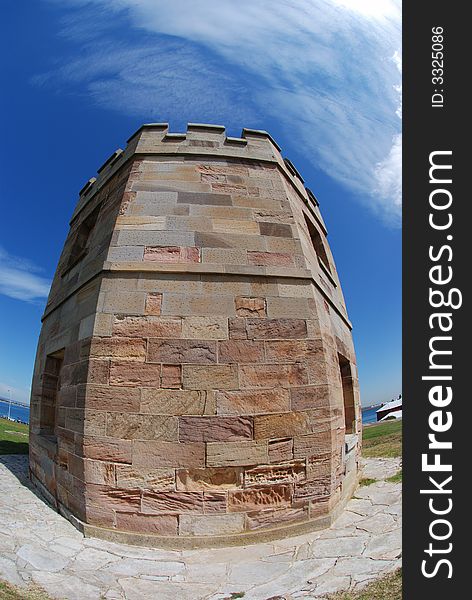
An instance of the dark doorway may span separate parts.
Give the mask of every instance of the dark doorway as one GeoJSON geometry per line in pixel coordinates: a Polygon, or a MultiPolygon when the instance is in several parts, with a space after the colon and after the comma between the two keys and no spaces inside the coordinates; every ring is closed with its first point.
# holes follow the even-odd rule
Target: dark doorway
{"type": "Polygon", "coordinates": [[[64,350],[62,350],[47,356],[45,367],[42,378],[42,388],[40,412],[40,434],[52,438],[56,438],[57,416],[57,399],[61,384],[61,372],[64,356],[64,350]]]}
{"type": "Polygon", "coordinates": [[[346,434],[350,434],[355,433],[355,422],[356,418],[355,411],[354,392],[351,365],[348,359],[340,354],[338,354],[339,365],[342,383],[344,410],[345,424],[345,430],[346,434]]]}

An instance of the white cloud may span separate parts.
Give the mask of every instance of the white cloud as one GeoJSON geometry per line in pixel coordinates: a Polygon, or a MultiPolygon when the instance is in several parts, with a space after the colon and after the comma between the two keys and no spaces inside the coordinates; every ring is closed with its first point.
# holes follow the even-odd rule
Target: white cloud
{"type": "Polygon", "coordinates": [[[50,285],[50,281],[38,274],[39,269],[27,260],[8,254],[5,250],[0,247],[0,294],[16,299],[27,301],[34,301],[48,296],[50,285]]]}
{"type": "Polygon", "coordinates": [[[146,118],[182,123],[188,120],[221,121],[232,129],[243,125],[259,127],[274,119],[283,124],[286,138],[299,140],[300,154],[309,155],[313,164],[355,191],[364,202],[391,223],[398,223],[401,209],[398,165],[401,124],[401,76],[400,72],[401,12],[399,0],[238,0],[171,0],[55,0],[58,7],[69,9],[63,22],[62,35],[80,45],[80,55],[49,74],[38,77],[38,83],[58,77],[80,85],[101,106],[146,118]]]}
{"type": "Polygon", "coordinates": [[[384,208],[380,212],[393,223],[396,223],[401,213],[402,191],[402,137],[399,133],[393,140],[392,146],[388,155],[383,161],[377,164],[375,172],[377,183],[374,197],[378,198],[380,203],[384,203],[378,208],[384,208]],[[390,214],[386,213],[386,208],[390,208],[390,214]]]}

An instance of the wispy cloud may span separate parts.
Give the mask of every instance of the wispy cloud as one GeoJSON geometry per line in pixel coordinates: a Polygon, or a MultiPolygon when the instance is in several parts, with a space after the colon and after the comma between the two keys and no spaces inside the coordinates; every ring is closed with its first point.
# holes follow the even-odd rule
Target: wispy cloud
{"type": "Polygon", "coordinates": [[[50,286],[50,281],[39,274],[40,269],[28,260],[9,254],[0,246],[0,294],[16,299],[30,302],[47,297],[50,286]]]}
{"type": "Polygon", "coordinates": [[[0,399],[9,400],[11,395],[11,400],[28,404],[30,399],[30,388],[19,388],[6,383],[0,381],[0,399]]]}
{"type": "Polygon", "coordinates": [[[287,139],[296,137],[301,153],[310,156],[313,164],[356,192],[360,199],[390,224],[399,222],[401,207],[400,171],[401,129],[400,111],[401,75],[398,67],[401,53],[401,13],[399,0],[238,0],[200,0],[75,0],[49,0],[65,11],[60,34],[80,46],[80,52],[48,73],[38,76],[37,82],[42,84],[66,81],[71,85],[75,84],[101,106],[141,117],[183,122],[187,120],[221,121],[229,127],[264,126],[267,119],[282,122],[287,139]]]}

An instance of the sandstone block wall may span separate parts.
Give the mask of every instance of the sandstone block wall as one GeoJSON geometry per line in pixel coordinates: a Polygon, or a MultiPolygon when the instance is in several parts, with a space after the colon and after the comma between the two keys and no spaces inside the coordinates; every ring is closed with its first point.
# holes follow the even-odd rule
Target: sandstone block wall
{"type": "Polygon", "coordinates": [[[354,486],[360,442],[360,412],[354,350],[345,305],[318,204],[291,162],[283,159],[274,140],[265,132],[244,129],[242,138],[229,138],[219,126],[189,125],[186,134],[171,134],[164,123],[143,126],[128,142],[127,150],[115,152],[81,191],[44,314],[32,386],[30,467],[33,480],[65,514],[73,515],[92,533],[128,532],[195,544],[234,542],[289,534],[325,522],[354,486]]]}

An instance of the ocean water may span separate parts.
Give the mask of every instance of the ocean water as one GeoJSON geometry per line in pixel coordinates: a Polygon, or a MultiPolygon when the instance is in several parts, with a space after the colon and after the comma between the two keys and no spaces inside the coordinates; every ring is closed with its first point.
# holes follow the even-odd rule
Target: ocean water
{"type": "Polygon", "coordinates": [[[376,411],[378,410],[379,406],[374,406],[376,407],[371,407],[363,409],[362,412],[362,423],[364,424],[368,424],[377,422],[376,411]]]}
{"type": "MultiPolygon", "coordinates": [[[[25,423],[29,423],[29,406],[19,406],[12,403],[11,408],[10,417],[15,420],[18,420],[25,423]]],[[[0,417],[8,417],[9,403],[0,400],[0,417]]]]}

